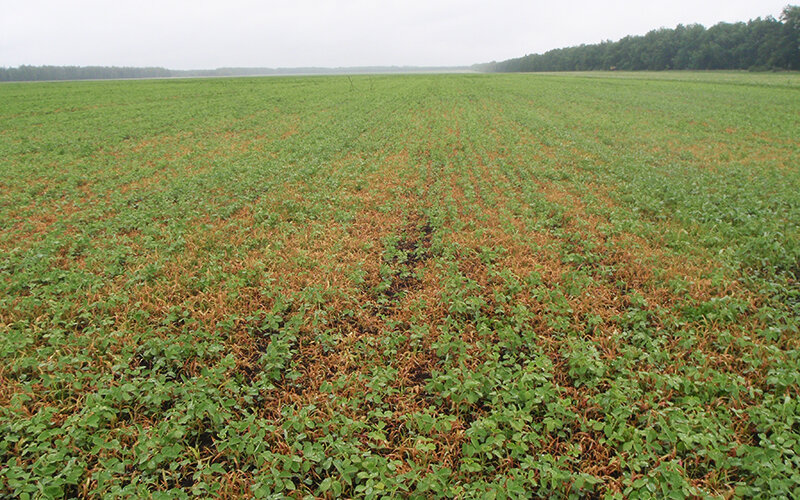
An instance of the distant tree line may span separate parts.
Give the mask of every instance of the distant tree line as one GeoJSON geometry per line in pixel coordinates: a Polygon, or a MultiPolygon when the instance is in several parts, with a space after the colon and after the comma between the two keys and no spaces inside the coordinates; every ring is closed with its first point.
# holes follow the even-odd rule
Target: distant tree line
{"type": "Polygon", "coordinates": [[[139,78],[153,78],[173,76],[171,70],[155,67],[140,68],[132,67],[114,67],[92,66],[87,67],[69,66],[34,66],[25,65],[15,68],[0,68],[0,81],[32,81],[65,80],[106,79],[139,78]]]}
{"type": "Polygon", "coordinates": [[[227,68],[188,70],[174,70],[158,67],[116,67],[94,66],[85,67],[73,66],[34,66],[24,65],[14,68],[0,67],[0,81],[37,81],[138,78],[197,77],[249,76],[306,74],[310,75],[319,74],[395,73],[432,72],[441,71],[445,72],[457,70],[468,71],[468,67],[427,67],[397,66],[325,68],[321,67],[276,68],[227,68]]]}
{"type": "Polygon", "coordinates": [[[680,25],[673,29],[664,28],[651,31],[643,36],[628,36],[616,42],[607,41],[599,44],[585,45],[551,50],[542,54],[533,54],[510,60],[474,65],[474,69],[482,71],[509,72],[610,70],[655,70],[682,69],[707,70],[716,69],[783,70],[800,70],[800,6],[786,6],[778,20],[772,17],[754,19],[746,23],[719,23],[707,29],[700,24],[680,25]]]}

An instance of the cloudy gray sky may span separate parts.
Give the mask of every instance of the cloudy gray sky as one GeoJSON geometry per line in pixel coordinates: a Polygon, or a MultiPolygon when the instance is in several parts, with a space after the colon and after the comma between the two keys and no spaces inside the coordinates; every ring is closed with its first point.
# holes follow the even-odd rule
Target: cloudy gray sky
{"type": "Polygon", "coordinates": [[[509,0],[478,1],[474,0],[296,0],[280,1],[232,0],[0,0],[0,66],[17,66],[23,64],[149,66],[161,66],[176,69],[211,68],[226,66],[270,67],[392,65],[462,65],[510,58],[559,47],[645,33],[651,29],[698,22],[708,26],[720,21],[738,21],[778,14],[790,0],[665,0],[638,1],[624,0],[521,1],[509,0]]]}

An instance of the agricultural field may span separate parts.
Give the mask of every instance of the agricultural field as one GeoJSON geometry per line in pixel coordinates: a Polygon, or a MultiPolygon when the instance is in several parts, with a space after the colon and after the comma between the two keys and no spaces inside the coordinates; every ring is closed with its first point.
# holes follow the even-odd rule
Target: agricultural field
{"type": "Polygon", "coordinates": [[[495,74],[158,80],[0,85],[0,497],[396,497],[797,498],[800,471],[800,74],[699,73],[495,74]]]}

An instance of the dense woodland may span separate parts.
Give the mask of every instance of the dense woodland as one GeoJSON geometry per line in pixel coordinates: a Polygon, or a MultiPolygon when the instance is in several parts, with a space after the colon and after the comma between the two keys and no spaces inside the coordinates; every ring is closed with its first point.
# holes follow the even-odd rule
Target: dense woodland
{"type": "Polygon", "coordinates": [[[786,6],[779,19],[770,17],[735,23],[719,23],[707,29],[700,24],[680,25],[673,29],[663,28],[651,31],[643,36],[628,36],[618,41],[556,49],[540,54],[532,54],[509,60],[476,65],[474,69],[485,71],[510,72],[610,70],[665,70],[674,69],[697,70],[730,69],[765,70],[800,70],[800,6],[786,6]]]}

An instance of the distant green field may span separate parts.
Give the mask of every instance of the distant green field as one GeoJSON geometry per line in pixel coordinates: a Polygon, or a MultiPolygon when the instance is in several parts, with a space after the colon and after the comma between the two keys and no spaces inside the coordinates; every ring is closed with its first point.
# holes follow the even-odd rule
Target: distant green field
{"type": "Polygon", "coordinates": [[[605,71],[545,73],[551,75],[566,76],[564,75],[592,78],[622,78],[642,80],[657,80],[710,83],[715,84],[731,84],[771,86],[795,88],[800,88],[800,73],[794,72],[773,73],[763,72],[729,71],[712,71],[605,71]]]}
{"type": "Polygon", "coordinates": [[[0,84],[0,497],[304,497],[530,497],[681,498],[689,496],[797,498],[800,475],[800,75],[794,74],[680,73],[378,76],[183,80],[0,84]]]}

